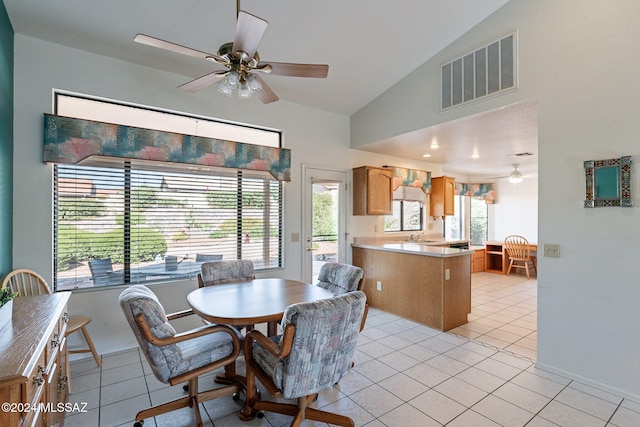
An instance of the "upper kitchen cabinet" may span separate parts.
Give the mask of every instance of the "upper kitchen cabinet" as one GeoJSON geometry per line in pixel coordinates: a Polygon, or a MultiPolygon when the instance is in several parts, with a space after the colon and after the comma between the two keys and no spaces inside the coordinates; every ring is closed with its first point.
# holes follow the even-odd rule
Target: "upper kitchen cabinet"
{"type": "Polygon", "coordinates": [[[435,219],[438,217],[442,217],[455,215],[454,202],[455,178],[443,176],[444,177],[431,178],[430,212],[430,215],[435,219]]]}
{"type": "Polygon", "coordinates": [[[367,166],[364,166],[353,169],[353,215],[387,215],[392,213],[392,179],[393,171],[389,169],[367,166]]]}

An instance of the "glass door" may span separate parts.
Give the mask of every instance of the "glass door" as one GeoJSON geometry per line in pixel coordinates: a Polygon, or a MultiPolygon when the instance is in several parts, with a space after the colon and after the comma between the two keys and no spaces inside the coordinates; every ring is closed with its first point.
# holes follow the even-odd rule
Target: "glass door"
{"type": "Polygon", "coordinates": [[[311,168],[306,168],[305,191],[305,201],[306,211],[304,227],[305,231],[304,242],[304,280],[316,283],[320,268],[327,262],[344,262],[345,235],[344,229],[345,221],[344,184],[346,177],[346,171],[335,171],[311,168]]]}

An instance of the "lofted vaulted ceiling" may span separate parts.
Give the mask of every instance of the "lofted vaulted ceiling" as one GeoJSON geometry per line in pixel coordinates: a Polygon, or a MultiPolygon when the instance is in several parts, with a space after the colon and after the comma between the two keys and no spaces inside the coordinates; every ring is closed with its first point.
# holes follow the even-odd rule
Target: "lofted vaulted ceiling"
{"type": "MultiPolygon", "coordinates": [[[[259,46],[260,58],[274,61],[330,64],[327,79],[311,79],[271,76],[263,77],[282,100],[348,116],[355,113],[507,2],[509,0],[327,0],[320,2],[285,0],[242,0],[241,8],[268,21],[269,25],[259,46]]],[[[235,28],[236,2],[232,0],[129,0],[89,1],[67,0],[3,0],[15,32],[33,37],[178,74],[175,86],[212,71],[212,63],[135,43],[132,38],[138,33],[143,33],[214,54],[220,45],[232,40],[235,28]]],[[[533,139],[532,117],[524,124],[522,108],[501,111],[502,117],[494,119],[503,124],[501,132],[489,123],[481,124],[472,118],[373,144],[367,150],[415,158],[425,151],[410,141],[437,136],[442,150],[429,161],[443,164],[448,170],[456,171],[464,164],[460,160],[470,144],[484,145],[484,136],[492,136],[492,142],[480,153],[509,145],[508,151],[532,151],[527,142],[533,139]],[[504,115],[517,110],[520,115],[505,120],[504,115]],[[483,126],[475,132],[473,126],[483,126]]],[[[475,173],[497,174],[513,161],[508,160],[499,165],[479,167],[475,173]]],[[[206,89],[214,96],[224,97],[212,86],[206,89]]],[[[535,140],[537,148],[537,117],[536,113],[535,140]]],[[[531,107],[523,107],[530,113],[531,107]]]]}

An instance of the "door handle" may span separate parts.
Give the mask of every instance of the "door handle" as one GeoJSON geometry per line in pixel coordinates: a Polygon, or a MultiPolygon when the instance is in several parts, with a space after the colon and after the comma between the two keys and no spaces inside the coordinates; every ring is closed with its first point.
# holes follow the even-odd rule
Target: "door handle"
{"type": "Polygon", "coordinates": [[[308,247],[306,248],[307,252],[309,252],[313,251],[313,248],[312,247],[308,247]]]}

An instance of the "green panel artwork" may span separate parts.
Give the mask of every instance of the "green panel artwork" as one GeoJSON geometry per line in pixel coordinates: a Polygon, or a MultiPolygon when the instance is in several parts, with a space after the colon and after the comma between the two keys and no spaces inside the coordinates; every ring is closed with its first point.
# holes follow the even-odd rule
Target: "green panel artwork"
{"type": "Polygon", "coordinates": [[[616,206],[621,207],[633,207],[633,202],[631,195],[631,172],[632,160],[631,156],[624,156],[624,157],[602,160],[590,160],[584,162],[586,197],[584,203],[585,208],[616,206]]]}

